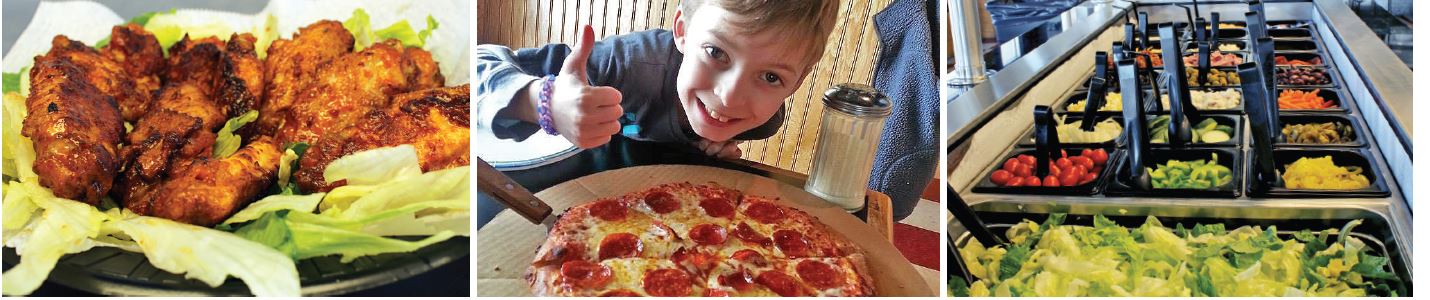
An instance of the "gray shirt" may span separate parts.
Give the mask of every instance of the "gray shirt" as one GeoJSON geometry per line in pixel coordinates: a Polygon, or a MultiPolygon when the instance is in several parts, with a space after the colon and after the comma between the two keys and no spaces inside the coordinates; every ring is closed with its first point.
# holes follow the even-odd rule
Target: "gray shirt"
{"type": "MultiPolygon", "coordinates": [[[[595,43],[587,65],[588,79],[592,85],[614,87],[622,93],[622,107],[626,114],[621,119],[622,135],[635,140],[657,142],[694,142],[700,140],[689,124],[676,92],[676,81],[683,55],[676,49],[672,34],[667,30],[656,29],[609,37],[595,43]]],[[[474,93],[478,100],[477,114],[478,124],[487,124],[497,138],[521,141],[540,130],[539,125],[519,120],[511,115],[509,107],[514,97],[532,82],[547,74],[557,74],[571,49],[566,44],[551,44],[538,48],[525,48],[514,51],[506,47],[495,45],[479,45],[476,49],[476,88],[474,93]]],[[[736,136],[735,140],[765,139],[775,134],[783,122],[784,106],[766,123],[736,136]]]]}

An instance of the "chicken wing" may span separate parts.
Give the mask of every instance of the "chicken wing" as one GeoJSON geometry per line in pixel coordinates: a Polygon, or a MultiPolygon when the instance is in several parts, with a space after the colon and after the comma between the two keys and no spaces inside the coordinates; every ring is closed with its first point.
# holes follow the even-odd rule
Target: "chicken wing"
{"type": "MultiPolygon", "coordinates": [[[[136,24],[112,27],[109,44],[102,49],[101,53],[121,66],[125,74],[133,80],[135,89],[142,95],[152,95],[160,86],[160,80],[158,76],[163,70],[164,64],[164,58],[161,46],[155,36],[136,24]]],[[[124,102],[119,102],[121,113],[125,121],[135,121],[146,112],[149,104],[150,97],[139,97],[135,98],[123,98],[124,102]]]]}
{"type": "Polygon", "coordinates": [[[258,134],[271,135],[282,125],[288,110],[292,105],[300,90],[304,88],[321,66],[336,58],[352,51],[355,38],[338,21],[324,20],[301,28],[291,40],[281,39],[275,41],[269,46],[266,59],[263,63],[264,100],[259,107],[260,111],[259,118],[252,126],[258,134]]]}
{"type": "MultiPolygon", "coordinates": [[[[359,52],[342,56],[321,67],[307,87],[296,97],[275,137],[279,143],[305,142],[312,143],[325,135],[338,134],[356,120],[370,112],[386,107],[391,96],[414,90],[418,82],[440,82],[440,74],[425,74],[438,78],[419,79],[420,70],[437,70],[436,65],[418,66],[417,62],[409,57],[408,51],[395,40],[388,40],[370,46],[359,52]]],[[[429,57],[424,63],[432,63],[429,57]]]]}
{"type": "Polygon", "coordinates": [[[354,124],[348,136],[333,135],[325,137],[310,147],[300,161],[300,166],[294,176],[301,190],[311,192],[325,192],[344,184],[343,182],[326,183],[322,175],[327,165],[337,158],[363,150],[410,143],[414,146],[424,171],[438,170],[470,164],[469,149],[469,115],[470,111],[469,85],[462,86],[430,89],[398,95],[393,98],[392,106],[385,110],[369,113],[354,124]]]}
{"type": "Polygon", "coordinates": [[[23,122],[22,133],[33,140],[36,156],[33,169],[38,176],[41,184],[53,190],[56,196],[97,204],[110,189],[119,169],[118,146],[124,128],[118,107],[113,97],[107,95],[86,80],[97,77],[61,53],[53,52],[37,58],[31,72],[31,94],[26,101],[28,115],[23,122]]]}
{"type": "Polygon", "coordinates": [[[232,35],[227,43],[223,54],[221,74],[222,79],[218,87],[218,102],[225,106],[227,117],[232,118],[243,114],[250,110],[257,109],[262,106],[264,87],[262,61],[258,59],[254,46],[255,37],[250,34],[232,35]]]}
{"type": "Polygon", "coordinates": [[[250,203],[263,191],[274,183],[281,153],[270,137],[263,136],[253,141],[230,156],[222,159],[200,158],[176,168],[168,180],[155,187],[153,194],[142,201],[125,202],[126,208],[140,214],[158,217],[201,226],[209,227],[219,223],[250,203]]]}
{"type": "Polygon", "coordinates": [[[214,133],[226,120],[225,107],[219,104],[213,96],[221,72],[220,59],[223,54],[219,47],[224,44],[215,39],[191,40],[186,37],[170,48],[169,64],[164,73],[165,83],[150,111],[135,122],[134,128],[126,138],[127,143],[121,150],[124,171],[114,192],[115,196],[125,202],[146,201],[149,193],[156,185],[164,180],[177,162],[183,162],[210,154],[214,140],[214,133]]]}
{"type": "Polygon", "coordinates": [[[136,108],[143,107],[149,103],[152,98],[151,90],[141,90],[133,77],[125,72],[125,68],[119,63],[107,56],[103,55],[96,50],[80,42],[71,40],[63,35],[58,35],[52,39],[52,47],[47,55],[57,57],[63,57],[81,69],[86,81],[105,95],[111,96],[120,107],[131,107],[131,115],[124,115],[126,121],[136,119],[145,110],[136,108]]]}

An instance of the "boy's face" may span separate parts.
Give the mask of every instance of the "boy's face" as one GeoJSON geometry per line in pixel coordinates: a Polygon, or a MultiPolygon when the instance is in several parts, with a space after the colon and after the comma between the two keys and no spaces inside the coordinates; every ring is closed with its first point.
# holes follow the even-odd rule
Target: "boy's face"
{"type": "Polygon", "coordinates": [[[738,134],[764,124],[779,110],[784,99],[790,96],[800,85],[808,67],[803,61],[808,47],[777,30],[765,30],[751,35],[731,24],[731,18],[739,17],[715,5],[703,5],[694,16],[683,16],[677,12],[674,34],[677,49],[684,54],[677,80],[677,92],[687,117],[695,132],[706,139],[719,142],[727,141],[738,134]]]}

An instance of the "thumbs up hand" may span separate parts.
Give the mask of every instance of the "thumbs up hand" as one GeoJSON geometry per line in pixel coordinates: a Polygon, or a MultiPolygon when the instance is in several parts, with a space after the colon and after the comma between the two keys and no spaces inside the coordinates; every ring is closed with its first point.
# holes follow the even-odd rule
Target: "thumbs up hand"
{"type": "Polygon", "coordinates": [[[594,45],[594,32],[588,24],[583,29],[572,53],[567,56],[560,71],[553,83],[550,104],[553,125],[562,136],[577,146],[584,149],[596,147],[608,143],[613,135],[618,133],[621,127],[618,119],[624,114],[621,105],[622,95],[616,88],[604,86],[590,86],[587,74],[587,63],[594,45]]]}

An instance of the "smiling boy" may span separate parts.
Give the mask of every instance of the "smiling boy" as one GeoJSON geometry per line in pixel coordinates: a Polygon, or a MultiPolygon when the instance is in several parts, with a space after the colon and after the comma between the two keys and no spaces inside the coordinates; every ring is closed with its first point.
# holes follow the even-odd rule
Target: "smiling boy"
{"type": "Polygon", "coordinates": [[[783,122],[783,100],[793,94],[823,54],[825,44],[836,20],[838,0],[761,1],[757,0],[682,0],[671,30],[658,29],[613,36],[595,43],[591,27],[584,27],[574,50],[562,44],[516,50],[494,45],[477,46],[477,70],[478,124],[487,124],[498,138],[522,140],[540,131],[560,135],[582,149],[606,145],[616,133],[639,141],[687,143],[709,154],[724,157],[739,157],[738,142],[766,138],[774,134],[783,122]]]}

